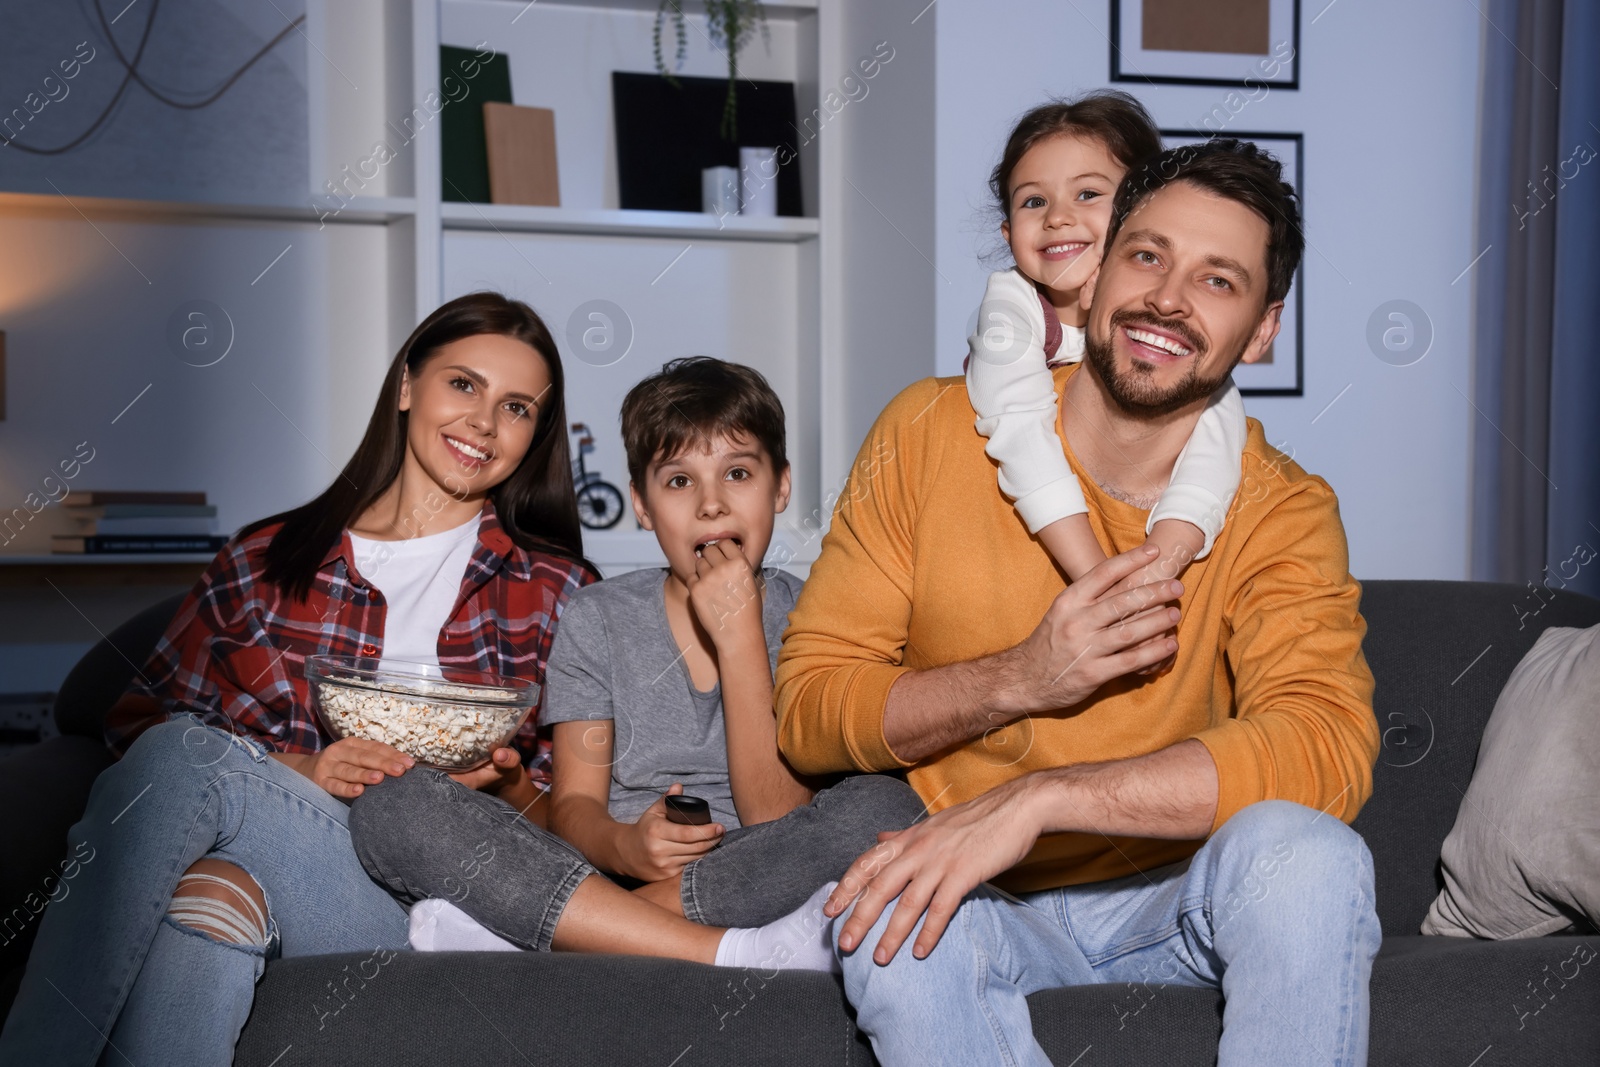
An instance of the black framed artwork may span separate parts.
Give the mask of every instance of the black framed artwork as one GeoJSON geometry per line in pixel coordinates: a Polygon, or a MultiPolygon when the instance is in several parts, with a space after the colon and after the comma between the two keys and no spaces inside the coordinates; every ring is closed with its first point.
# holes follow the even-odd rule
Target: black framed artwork
{"type": "Polygon", "coordinates": [[[799,217],[803,212],[793,83],[740,79],[737,85],[738,144],[721,139],[720,126],[727,90],[727,78],[678,76],[676,86],[658,74],[612,72],[612,85],[620,206],[625,209],[701,212],[702,204],[701,168],[740,165],[739,146],[776,148],[777,215],[799,217]]]}
{"type": "Polygon", "coordinates": [[[1201,5],[1189,0],[1111,0],[1110,73],[1111,81],[1245,87],[1256,92],[1298,88],[1300,0],[1213,0],[1201,5]]]}
{"type": "MultiPolygon", "coordinates": [[[[1304,280],[1304,261],[1303,257],[1286,299],[1280,319],[1279,333],[1263,359],[1251,364],[1241,363],[1233,370],[1233,379],[1242,394],[1262,396],[1303,396],[1304,280]]],[[[1303,188],[1303,134],[1276,132],[1237,132],[1229,130],[1225,136],[1253,142],[1282,162],[1284,179],[1300,195],[1303,188]]],[[[1173,148],[1206,141],[1214,135],[1204,130],[1161,130],[1163,148],[1173,148]]]]}

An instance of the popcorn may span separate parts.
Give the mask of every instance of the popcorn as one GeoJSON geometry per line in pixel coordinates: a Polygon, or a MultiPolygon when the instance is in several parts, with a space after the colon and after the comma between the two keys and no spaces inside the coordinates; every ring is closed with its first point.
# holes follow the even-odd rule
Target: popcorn
{"type": "Polygon", "coordinates": [[[408,682],[409,692],[374,689],[357,677],[330,677],[315,681],[319,709],[330,731],[341,737],[359,736],[389,744],[419,761],[451,772],[469,770],[488,760],[494,749],[508,743],[531,709],[515,690],[493,691],[433,681],[408,682]],[[486,698],[507,700],[503,707],[484,704],[486,698]]]}

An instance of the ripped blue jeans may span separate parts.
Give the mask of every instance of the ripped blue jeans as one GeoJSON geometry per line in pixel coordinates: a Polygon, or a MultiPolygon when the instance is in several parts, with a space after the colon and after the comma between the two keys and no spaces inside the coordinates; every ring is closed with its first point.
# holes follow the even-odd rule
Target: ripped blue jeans
{"type": "MultiPolygon", "coordinates": [[[[78,860],[74,875],[45,910],[23,982],[0,1039],[0,1063],[92,1067],[95,1062],[178,1065],[227,1063],[253,1003],[254,986],[269,958],[367,951],[376,968],[407,946],[406,910],[366,875],[349,841],[346,804],[274,758],[257,742],[182,718],[152,727],[95,782],[84,817],[70,832],[68,854],[78,860]],[[232,862],[260,883],[267,903],[268,933],[265,945],[230,945],[174,923],[166,914],[179,878],[193,862],[206,857],[232,862]]],[[[335,1025],[344,1000],[315,993],[307,998],[306,1025],[335,1025]]]]}

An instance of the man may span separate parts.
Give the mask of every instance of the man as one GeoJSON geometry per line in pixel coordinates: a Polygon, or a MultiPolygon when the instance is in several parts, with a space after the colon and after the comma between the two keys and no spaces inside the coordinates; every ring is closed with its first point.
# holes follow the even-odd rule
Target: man
{"type": "Polygon", "coordinates": [[[1070,587],[1000,493],[960,378],[922,380],[892,400],[861,447],[873,474],[847,490],[790,621],[775,679],[782,751],[799,773],[903,769],[934,814],[859,858],[828,902],[849,995],[882,1063],[1050,1063],[1032,1036],[1025,995],[1044,987],[1151,980],[1227,988],[1220,1065],[1365,1063],[1370,966],[1380,944],[1370,852],[1348,825],[1369,795],[1379,739],[1361,641],[1365,631],[1333,491],[1267,444],[1259,422],[1250,419],[1239,493],[1210,554],[1173,579],[1143,572],[1145,522],[1210,394],[1239,361],[1259,360],[1271,345],[1303,245],[1296,204],[1276,162],[1247,143],[1225,140],[1170,151],[1128,174],[1119,190],[1099,275],[1086,287],[1088,347],[1084,363],[1054,370],[1062,399],[1059,433],[1085,490],[1096,536],[1116,554],[1070,587]],[[1139,674],[1176,652],[1169,670],[1139,674]]]}

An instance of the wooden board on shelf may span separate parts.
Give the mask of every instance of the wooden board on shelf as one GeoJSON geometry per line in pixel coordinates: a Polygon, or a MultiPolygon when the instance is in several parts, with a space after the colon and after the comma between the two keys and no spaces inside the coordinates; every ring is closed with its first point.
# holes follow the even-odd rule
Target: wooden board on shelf
{"type": "Polygon", "coordinates": [[[560,205],[554,114],[552,109],[520,106],[490,101],[482,104],[492,203],[556,207],[560,205]]]}
{"type": "Polygon", "coordinates": [[[412,216],[416,210],[416,198],[353,196],[342,201],[329,196],[322,207],[302,202],[281,204],[190,201],[159,201],[96,197],[73,197],[70,204],[57,195],[0,192],[0,216],[40,219],[58,218],[79,221],[83,219],[144,222],[187,219],[202,220],[259,220],[316,223],[385,223],[412,216]]]}
{"type": "Polygon", "coordinates": [[[132,555],[128,554],[74,555],[0,553],[0,588],[12,588],[64,586],[191,586],[203,573],[214,557],[200,554],[164,554],[132,555]]]}

